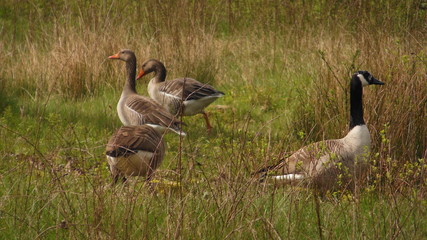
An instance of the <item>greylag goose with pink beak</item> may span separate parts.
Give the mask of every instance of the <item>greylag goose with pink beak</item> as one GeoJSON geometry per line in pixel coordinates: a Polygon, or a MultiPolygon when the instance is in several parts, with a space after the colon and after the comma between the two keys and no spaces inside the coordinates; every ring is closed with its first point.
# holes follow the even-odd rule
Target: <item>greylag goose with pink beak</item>
{"type": "Polygon", "coordinates": [[[153,59],[149,59],[143,63],[140,71],[137,77],[139,79],[149,73],[154,72],[154,78],[151,79],[148,85],[148,92],[151,98],[152,98],[166,108],[171,114],[178,115],[189,116],[201,113],[205,119],[207,128],[209,132],[212,128],[207,114],[204,110],[205,108],[217,99],[225,95],[223,92],[217,90],[210,85],[202,83],[192,78],[181,78],[165,81],[167,72],[164,64],[157,60],[153,59]]]}
{"type": "Polygon", "coordinates": [[[125,49],[109,57],[109,59],[116,59],[124,61],[126,64],[127,76],[127,80],[125,84],[119,101],[117,107],[117,112],[122,123],[126,126],[146,124],[161,132],[169,130],[181,135],[187,135],[181,131],[181,122],[177,120],[175,116],[170,113],[163,107],[151,98],[143,96],[137,94],[135,77],[136,73],[136,56],[131,50],[125,49]]]}

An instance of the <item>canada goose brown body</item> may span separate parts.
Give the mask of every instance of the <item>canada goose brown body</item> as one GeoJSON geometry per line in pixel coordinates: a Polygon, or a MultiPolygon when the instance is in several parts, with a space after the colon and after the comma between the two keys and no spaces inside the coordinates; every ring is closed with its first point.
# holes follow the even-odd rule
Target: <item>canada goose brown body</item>
{"type": "Polygon", "coordinates": [[[152,98],[166,108],[171,113],[175,115],[178,114],[185,116],[189,116],[201,113],[205,117],[207,128],[211,129],[212,127],[209,122],[208,116],[204,111],[205,108],[217,99],[225,95],[223,92],[217,90],[209,84],[205,84],[191,78],[180,78],[168,81],[165,81],[166,77],[166,67],[159,61],[154,59],[150,59],[143,63],[137,78],[138,79],[149,73],[154,72],[155,76],[150,81],[148,85],[148,92],[151,98],[152,98]]]}
{"type": "Polygon", "coordinates": [[[106,147],[106,154],[110,170],[115,184],[120,177],[124,179],[128,176],[145,176],[149,180],[154,172],[160,166],[165,154],[165,145],[162,134],[155,130],[151,127],[146,125],[140,126],[124,126],[118,129],[110,138],[106,147]]]}
{"type": "Polygon", "coordinates": [[[258,173],[267,172],[272,175],[271,178],[278,180],[289,181],[309,179],[313,183],[315,187],[324,190],[330,189],[336,187],[338,173],[345,179],[341,179],[343,183],[349,183],[351,179],[347,178],[356,173],[354,177],[358,177],[367,164],[367,159],[369,155],[371,142],[368,128],[365,126],[357,126],[350,131],[344,138],[338,139],[331,139],[313,143],[302,148],[297,151],[290,156],[284,159],[277,164],[258,171],[258,173]]]}
{"type": "Polygon", "coordinates": [[[275,165],[266,167],[256,172],[264,178],[267,173],[272,176],[267,177],[279,180],[290,181],[308,179],[314,183],[315,187],[325,190],[335,187],[338,182],[338,176],[349,179],[341,179],[345,183],[350,183],[352,179],[359,177],[363,170],[367,165],[367,159],[370,152],[371,140],[369,130],[365,124],[363,117],[362,96],[362,87],[373,84],[383,85],[383,83],[376,79],[368,71],[358,71],[353,76],[350,85],[350,130],[344,138],[320,141],[301,148],[289,157],[282,160],[275,165]]]}
{"type": "Polygon", "coordinates": [[[136,58],[134,53],[130,50],[125,49],[116,54],[109,57],[111,59],[118,59],[126,61],[127,79],[117,106],[117,112],[122,123],[126,126],[147,124],[159,131],[163,132],[168,129],[180,134],[185,135],[181,130],[181,122],[179,121],[163,107],[151,98],[143,96],[137,94],[136,89],[135,75],[136,73],[136,58]]]}

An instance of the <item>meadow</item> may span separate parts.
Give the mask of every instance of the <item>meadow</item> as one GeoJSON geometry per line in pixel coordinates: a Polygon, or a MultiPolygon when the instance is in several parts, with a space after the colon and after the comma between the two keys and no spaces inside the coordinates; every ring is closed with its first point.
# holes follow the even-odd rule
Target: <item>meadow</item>
{"type": "MultiPolygon", "coordinates": [[[[0,4],[0,204],[0,239],[383,239],[425,239],[427,235],[427,38],[427,2],[423,0],[393,1],[358,0],[354,1],[319,0],[310,1],[230,0],[123,1],[105,0],[83,1],[3,0],[0,4]],[[128,183],[112,187],[105,156],[105,145],[112,133],[121,125],[115,109],[125,80],[124,63],[106,58],[124,48],[135,50],[139,65],[148,58],[160,59],[168,70],[168,79],[187,76],[210,84],[227,94],[207,108],[214,128],[211,134],[207,134],[202,116],[184,117],[186,138],[171,133],[166,135],[167,149],[166,157],[154,177],[155,192],[148,191],[142,178],[131,178],[128,183]],[[364,118],[371,133],[372,145],[368,177],[355,193],[344,191],[331,192],[320,199],[310,188],[253,181],[252,173],[309,143],[325,139],[341,138],[347,133],[349,118],[349,79],[356,70],[367,70],[386,85],[364,88],[364,118]]],[[[146,87],[150,76],[137,81],[138,93],[147,95],[146,87]]]]}

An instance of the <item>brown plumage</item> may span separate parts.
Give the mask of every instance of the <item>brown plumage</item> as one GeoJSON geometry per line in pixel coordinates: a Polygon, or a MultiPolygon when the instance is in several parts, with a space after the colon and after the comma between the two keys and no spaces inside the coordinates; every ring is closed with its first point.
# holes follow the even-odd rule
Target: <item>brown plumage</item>
{"type": "Polygon", "coordinates": [[[154,59],[150,59],[142,64],[142,67],[137,79],[149,73],[154,72],[155,74],[154,78],[148,83],[148,92],[151,98],[152,98],[166,108],[171,113],[175,115],[178,114],[186,116],[196,115],[200,113],[204,115],[208,131],[212,128],[207,115],[204,111],[204,109],[218,98],[224,96],[224,93],[215,89],[211,85],[202,83],[192,78],[181,78],[168,81],[165,81],[166,77],[166,67],[159,61],[154,59]]]}
{"type": "Polygon", "coordinates": [[[317,173],[319,165],[324,164],[321,158],[332,153],[336,153],[336,161],[345,157],[345,155],[341,153],[340,149],[343,149],[343,143],[337,139],[335,140],[327,140],[314,143],[304,147],[300,149],[285,159],[283,159],[276,164],[262,169],[258,171],[259,173],[264,172],[267,170],[275,173],[284,175],[287,174],[296,174],[313,175],[317,173]]]}
{"type": "Polygon", "coordinates": [[[185,135],[181,130],[181,122],[179,121],[163,107],[151,98],[138,95],[136,91],[135,75],[136,73],[136,58],[134,53],[130,50],[121,50],[120,52],[109,57],[111,59],[119,59],[126,62],[127,75],[127,79],[117,106],[117,111],[121,121],[125,126],[149,124],[157,130],[163,132],[168,129],[180,134],[185,135]]]}
{"type": "MultiPolygon", "coordinates": [[[[185,101],[190,100],[198,100],[207,97],[218,95],[224,95],[224,93],[216,90],[212,86],[208,84],[204,84],[194,79],[190,78],[180,78],[169,81],[165,81],[164,84],[160,84],[159,91],[167,93],[181,98],[185,101]]],[[[175,109],[176,112],[179,109],[175,109]]]]}
{"type": "Polygon", "coordinates": [[[112,176],[115,183],[121,176],[125,181],[125,177],[130,176],[145,176],[148,181],[154,172],[160,165],[165,155],[165,146],[162,135],[151,127],[146,125],[141,126],[124,126],[118,129],[110,138],[106,147],[106,154],[112,176]]]}
{"type": "MultiPolygon", "coordinates": [[[[149,124],[154,128],[158,127],[169,128],[173,131],[179,134],[181,127],[182,123],[179,121],[159,104],[152,99],[148,97],[141,96],[136,94],[129,94],[124,100],[123,106],[120,111],[124,119],[123,124],[128,125],[138,125],[149,124]]],[[[186,135],[182,131],[181,134],[186,135]]]]}
{"type": "Polygon", "coordinates": [[[296,180],[309,179],[312,184],[318,189],[322,191],[337,187],[347,187],[360,177],[364,173],[363,169],[367,166],[367,160],[369,156],[371,142],[369,130],[365,124],[363,117],[362,92],[363,86],[374,84],[382,85],[385,84],[376,79],[368,71],[358,71],[353,76],[350,83],[350,130],[344,138],[322,141],[311,144],[300,149],[287,158],[283,159],[276,164],[271,166],[265,167],[255,172],[255,175],[261,175],[262,180],[267,177],[279,180],[292,181],[296,180]]]}
{"type": "Polygon", "coordinates": [[[353,170],[354,155],[348,153],[346,148],[342,139],[335,139],[333,140],[327,140],[314,143],[300,149],[287,158],[283,159],[274,165],[263,168],[257,171],[256,174],[261,174],[265,178],[267,173],[279,180],[284,180],[288,181],[306,179],[311,179],[317,188],[331,189],[335,183],[333,180],[342,169],[352,174],[353,170]],[[344,163],[341,165],[336,163],[344,163]]]}

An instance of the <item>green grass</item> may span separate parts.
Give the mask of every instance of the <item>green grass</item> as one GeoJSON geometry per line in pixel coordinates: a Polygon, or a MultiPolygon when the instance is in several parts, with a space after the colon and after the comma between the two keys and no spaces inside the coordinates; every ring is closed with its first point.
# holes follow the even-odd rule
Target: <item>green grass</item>
{"type": "MultiPolygon", "coordinates": [[[[427,58],[425,21],[427,14],[418,1],[376,2],[365,0],[356,2],[316,1],[309,3],[305,1],[191,1],[182,0],[174,2],[97,1],[93,2],[61,1],[50,3],[43,1],[3,1],[0,5],[0,45],[4,51],[0,60],[0,239],[172,239],[314,239],[423,239],[427,234],[426,202],[427,88],[425,73],[427,58]],[[212,134],[207,134],[202,116],[184,117],[186,137],[181,139],[175,134],[166,135],[167,150],[165,159],[155,175],[155,192],[150,192],[141,178],[131,178],[128,184],[112,187],[104,152],[107,139],[121,125],[115,109],[125,79],[123,63],[106,59],[122,48],[130,48],[136,52],[139,64],[148,58],[157,58],[164,62],[168,70],[168,79],[186,76],[211,84],[227,94],[207,109],[214,127],[212,134]],[[319,199],[311,189],[303,186],[285,186],[252,181],[252,172],[309,143],[324,139],[339,138],[346,134],[349,122],[348,85],[351,74],[358,69],[367,70],[387,84],[364,89],[365,119],[371,132],[372,144],[371,166],[365,183],[353,194],[343,191],[331,192],[319,199]]],[[[148,76],[138,82],[138,91],[145,96],[148,76]]]]}
{"type": "MultiPolygon", "coordinates": [[[[2,230],[4,238],[33,238],[39,236],[43,238],[119,238],[172,238],[178,234],[183,238],[288,238],[297,239],[318,237],[318,229],[313,192],[302,188],[262,186],[250,181],[249,173],[263,162],[273,162],[281,152],[296,149],[304,143],[296,132],[294,136],[275,131],[282,129],[291,129],[292,125],[279,126],[282,122],[292,121],[291,113],[296,114],[287,107],[287,116],[281,116],[280,109],[251,111],[246,98],[235,98],[232,102],[230,94],[215,103],[231,107],[221,111],[209,107],[215,127],[212,135],[206,135],[202,116],[186,117],[188,137],[182,140],[182,170],[176,168],[179,157],[179,138],[173,134],[167,135],[168,153],[155,179],[177,181],[180,170],[183,176],[182,189],[162,183],[153,196],[144,186],[142,179],[135,178],[126,186],[109,187],[110,180],[104,155],[104,145],[112,131],[120,125],[115,113],[115,105],[120,91],[105,90],[103,95],[70,101],[57,96],[32,102],[29,97],[21,96],[15,105],[8,105],[2,116],[2,151],[4,155],[0,167],[2,174],[2,230]],[[25,111],[22,117],[17,106],[24,106],[25,111]],[[72,162],[72,170],[66,167],[68,162],[72,162]],[[233,108],[246,107],[247,111],[233,108]]],[[[425,209],[427,202],[419,199],[416,192],[408,196],[365,192],[359,197],[348,196],[322,200],[320,211],[324,238],[358,238],[363,235],[380,238],[407,237],[420,240],[425,234],[425,209]]],[[[302,80],[300,88],[309,87],[302,80]]],[[[424,186],[419,192],[424,195],[424,186]]]]}

